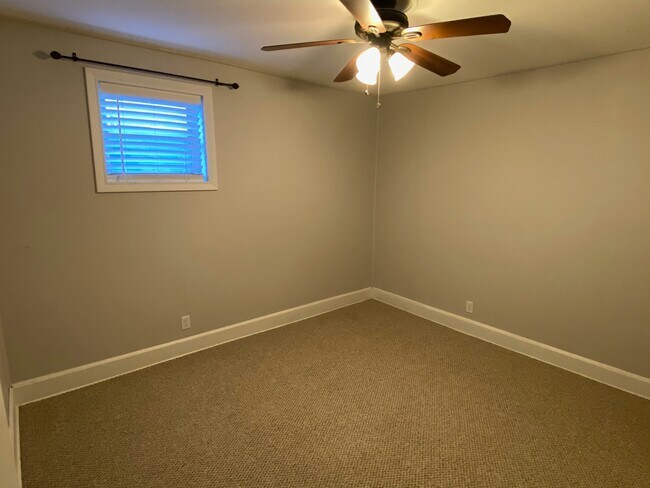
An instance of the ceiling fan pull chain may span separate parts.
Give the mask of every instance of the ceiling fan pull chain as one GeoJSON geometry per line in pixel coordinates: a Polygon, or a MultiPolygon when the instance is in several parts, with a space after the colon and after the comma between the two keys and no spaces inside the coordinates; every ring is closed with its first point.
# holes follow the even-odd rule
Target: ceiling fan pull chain
{"type": "Polygon", "coordinates": [[[380,70],[378,74],[377,91],[377,98],[376,109],[382,108],[381,107],[380,96],[381,86],[382,70],[380,70]]]}

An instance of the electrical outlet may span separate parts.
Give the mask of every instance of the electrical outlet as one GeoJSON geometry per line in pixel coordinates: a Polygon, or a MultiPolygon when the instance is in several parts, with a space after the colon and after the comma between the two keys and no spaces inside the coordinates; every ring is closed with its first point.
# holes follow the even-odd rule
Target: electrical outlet
{"type": "Polygon", "coordinates": [[[188,329],[192,326],[191,325],[190,316],[189,315],[181,317],[181,327],[183,330],[188,329]]]}
{"type": "Polygon", "coordinates": [[[473,312],[474,305],[472,301],[466,301],[466,312],[470,313],[474,313],[473,312]]]}

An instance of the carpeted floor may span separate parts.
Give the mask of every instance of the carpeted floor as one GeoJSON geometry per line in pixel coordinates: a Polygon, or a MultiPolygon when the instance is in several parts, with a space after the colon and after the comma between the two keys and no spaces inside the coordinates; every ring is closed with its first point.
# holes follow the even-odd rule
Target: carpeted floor
{"type": "Polygon", "coordinates": [[[359,486],[378,487],[650,487],[650,402],[450,330],[373,300],[220,346],[20,408],[20,424],[24,488],[167,488],[359,486]]]}

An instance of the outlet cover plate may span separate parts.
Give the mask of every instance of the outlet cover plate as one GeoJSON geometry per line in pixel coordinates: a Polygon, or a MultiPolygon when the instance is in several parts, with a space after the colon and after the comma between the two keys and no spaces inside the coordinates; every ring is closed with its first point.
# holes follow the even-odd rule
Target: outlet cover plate
{"type": "Polygon", "coordinates": [[[191,323],[190,316],[189,315],[181,317],[181,327],[183,330],[188,329],[191,327],[191,323]]]}

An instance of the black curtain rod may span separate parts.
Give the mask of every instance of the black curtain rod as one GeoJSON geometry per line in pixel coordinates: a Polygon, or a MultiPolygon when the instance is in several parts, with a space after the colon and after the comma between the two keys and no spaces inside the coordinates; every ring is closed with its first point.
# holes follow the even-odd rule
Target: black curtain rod
{"type": "Polygon", "coordinates": [[[217,79],[213,80],[204,79],[182,75],[160,71],[117,64],[81,58],[77,56],[77,54],[73,52],[71,56],[62,55],[59,51],[52,51],[50,54],[51,58],[57,60],[64,59],[71,60],[75,62],[81,62],[125,69],[132,70],[154,74],[168,76],[188,80],[213,84],[217,86],[224,86],[235,90],[239,88],[239,83],[225,83],[221,82],[217,79]]]}

